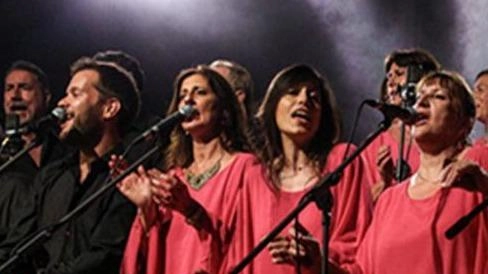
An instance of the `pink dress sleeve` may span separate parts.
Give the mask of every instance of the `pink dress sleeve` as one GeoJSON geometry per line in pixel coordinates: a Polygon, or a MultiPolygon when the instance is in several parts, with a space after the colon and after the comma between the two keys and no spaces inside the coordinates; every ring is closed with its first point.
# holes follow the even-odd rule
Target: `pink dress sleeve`
{"type": "Polygon", "coordinates": [[[461,187],[453,187],[441,189],[431,196],[420,200],[411,199],[408,195],[408,187],[410,181],[393,187],[386,191],[380,198],[375,208],[373,221],[358,252],[357,261],[364,274],[401,274],[420,273],[467,274],[471,273],[488,274],[488,211],[483,212],[473,219],[470,224],[453,239],[446,239],[445,231],[484,199],[479,192],[474,192],[461,187]]]}
{"type": "Polygon", "coordinates": [[[167,220],[170,218],[169,213],[160,207],[158,221],[149,228],[149,231],[146,232],[140,220],[140,216],[136,216],[129,235],[121,266],[121,273],[126,274],[151,273],[158,273],[156,272],[164,266],[160,264],[164,261],[159,258],[164,258],[164,248],[161,247],[164,245],[164,236],[167,232],[167,220]]]}
{"type": "MultiPolygon", "coordinates": [[[[245,166],[255,161],[251,154],[239,153],[231,164],[215,175],[198,190],[189,187],[190,195],[204,208],[204,214],[208,217],[210,225],[199,229],[187,223],[185,217],[176,212],[160,210],[160,221],[153,225],[146,234],[137,218],[133,225],[125,252],[121,273],[128,274],[145,273],[149,274],[164,273],[217,273],[220,268],[224,255],[227,251],[229,243],[235,229],[236,207],[239,192],[242,187],[242,179],[245,166]]],[[[182,171],[176,169],[175,174],[185,181],[182,171]]]]}
{"type": "MultiPolygon", "coordinates": [[[[399,157],[399,152],[398,143],[388,131],[381,133],[363,152],[362,155],[365,161],[366,167],[366,172],[370,178],[369,180],[372,186],[377,183],[381,180],[381,176],[378,169],[376,162],[379,149],[383,146],[390,146],[391,154],[395,166],[399,157]]],[[[406,160],[410,167],[413,174],[418,168],[420,160],[418,147],[414,142],[411,144],[406,144],[404,148],[404,152],[406,157],[405,161],[406,160]]],[[[394,179],[393,184],[397,183],[394,179]]]]}
{"type": "MultiPolygon", "coordinates": [[[[271,231],[296,205],[312,186],[297,192],[287,192],[279,190],[270,184],[265,169],[262,165],[256,165],[248,170],[239,206],[239,212],[236,225],[236,233],[226,260],[226,266],[221,273],[226,273],[239,262],[271,231]]],[[[361,158],[357,158],[345,171],[338,184],[330,189],[334,198],[332,216],[330,243],[330,258],[340,266],[354,273],[356,250],[370,221],[372,206],[370,196],[367,188],[369,184],[364,176],[364,165],[361,158]]],[[[288,264],[273,264],[268,250],[264,249],[242,272],[248,274],[257,273],[289,274],[296,273],[295,266],[288,264]]],[[[315,204],[311,203],[299,214],[299,222],[317,241],[321,242],[322,236],[321,213],[315,204]]],[[[331,171],[341,163],[345,149],[345,145],[338,145],[331,151],[323,173],[331,171]]],[[[287,235],[292,223],[279,234],[287,235]]],[[[309,269],[304,268],[301,273],[308,274],[309,269]]]]}
{"type": "MultiPolygon", "coordinates": [[[[332,221],[330,229],[331,232],[329,244],[329,259],[334,262],[342,268],[352,273],[357,273],[357,267],[355,262],[356,254],[359,245],[363,238],[370,223],[372,215],[372,204],[369,189],[369,184],[368,177],[364,175],[366,171],[362,158],[357,158],[353,163],[344,170],[340,182],[335,186],[330,189],[334,198],[332,210],[332,221]]],[[[342,161],[346,145],[341,143],[335,147],[331,152],[326,165],[326,172],[333,171],[342,161]]]]}

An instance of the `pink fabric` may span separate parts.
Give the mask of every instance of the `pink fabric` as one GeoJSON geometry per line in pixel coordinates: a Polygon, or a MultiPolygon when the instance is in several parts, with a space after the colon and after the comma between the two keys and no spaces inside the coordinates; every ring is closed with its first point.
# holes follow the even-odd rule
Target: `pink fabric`
{"type": "MultiPolygon", "coordinates": [[[[295,207],[298,202],[309,189],[294,193],[279,191],[272,187],[266,179],[264,170],[262,166],[255,166],[246,173],[249,180],[242,192],[243,196],[237,226],[236,234],[223,273],[227,273],[234,266],[280,221],[295,207]]],[[[371,217],[372,207],[367,182],[363,181],[364,167],[362,160],[358,159],[349,167],[345,171],[339,183],[330,189],[334,198],[334,204],[332,210],[332,215],[329,258],[345,268],[353,272],[356,249],[366,230],[371,217]]],[[[267,273],[271,274],[290,273],[296,273],[293,265],[273,264],[269,252],[265,249],[258,255],[250,265],[246,267],[243,273],[267,273]]],[[[318,241],[322,241],[321,213],[313,202],[299,216],[299,221],[318,241]]],[[[345,149],[345,145],[337,145],[331,151],[324,169],[323,174],[331,171],[341,163],[345,149]]],[[[289,226],[280,234],[288,235],[289,226]]]]}
{"type": "MultiPolygon", "coordinates": [[[[399,155],[398,143],[393,137],[389,131],[386,131],[381,134],[363,151],[362,155],[367,165],[367,169],[368,173],[371,177],[370,181],[372,185],[380,181],[381,179],[376,163],[378,150],[382,146],[389,146],[391,150],[391,153],[394,164],[396,165],[399,155]]],[[[410,167],[413,174],[418,169],[420,160],[418,147],[413,141],[410,147],[407,141],[404,147],[404,156],[406,156],[406,160],[410,167]]]]}
{"type": "MultiPolygon", "coordinates": [[[[242,187],[245,171],[257,161],[251,154],[239,153],[231,163],[207,182],[200,190],[195,190],[189,187],[190,195],[204,207],[212,220],[213,226],[212,231],[198,231],[192,226],[186,223],[185,217],[178,213],[166,209],[160,208],[159,222],[152,227],[146,236],[138,217],[134,222],[127,244],[121,269],[121,273],[127,274],[146,273],[150,274],[163,273],[171,274],[176,273],[216,273],[227,250],[230,239],[234,230],[236,207],[239,192],[242,187]]],[[[182,169],[174,170],[183,182],[185,180],[182,169]]]]}
{"type": "Polygon", "coordinates": [[[488,141],[487,143],[488,139],[486,137],[482,137],[477,139],[473,142],[473,148],[484,147],[488,147],[488,141]]]}
{"type": "MultiPolygon", "coordinates": [[[[472,221],[469,226],[453,239],[449,241],[444,235],[445,231],[459,219],[484,200],[480,192],[472,192],[458,186],[441,190],[431,197],[421,200],[413,200],[408,197],[407,190],[410,180],[408,182],[395,186],[383,193],[376,206],[372,223],[358,252],[358,262],[361,266],[364,274],[409,274],[413,273],[438,274],[479,274],[488,273],[488,214],[486,210],[472,221]]],[[[471,149],[464,157],[479,163],[483,167],[487,166],[487,151],[482,149],[471,149]]]]}

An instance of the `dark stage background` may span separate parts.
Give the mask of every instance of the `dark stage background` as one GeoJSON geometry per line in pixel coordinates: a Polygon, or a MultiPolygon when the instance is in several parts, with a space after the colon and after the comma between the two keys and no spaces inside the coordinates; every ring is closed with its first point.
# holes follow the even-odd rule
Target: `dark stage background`
{"type": "MultiPolygon", "coordinates": [[[[69,79],[68,70],[70,63],[83,55],[92,55],[97,51],[109,49],[121,49],[137,57],[143,65],[147,80],[143,96],[145,112],[163,115],[171,95],[172,81],[178,71],[192,65],[209,62],[216,58],[228,58],[243,64],[252,72],[259,99],[272,76],[283,67],[292,63],[309,63],[328,77],[342,111],[345,133],[349,134],[356,109],[364,98],[376,98],[383,73],[383,59],[393,48],[422,47],[432,52],[446,68],[459,71],[471,82],[477,72],[487,66],[485,50],[488,44],[488,1],[482,0],[341,0],[334,1],[320,0],[142,0],[50,0],[44,1],[2,0],[0,4],[1,18],[1,44],[0,69],[3,73],[13,60],[25,59],[39,64],[49,75],[56,99],[62,95],[69,79]]],[[[381,115],[366,108],[355,141],[361,140],[381,119],[381,115]]]]}

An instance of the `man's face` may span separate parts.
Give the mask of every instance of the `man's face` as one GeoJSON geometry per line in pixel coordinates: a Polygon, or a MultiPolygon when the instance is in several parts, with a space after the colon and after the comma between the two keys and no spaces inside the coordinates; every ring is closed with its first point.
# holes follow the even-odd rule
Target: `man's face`
{"type": "Polygon", "coordinates": [[[3,96],[4,102],[4,108],[5,114],[15,114],[19,115],[19,120],[22,125],[32,121],[43,115],[46,110],[49,98],[43,92],[41,84],[36,75],[24,70],[13,70],[6,76],[3,96]]]}
{"type": "Polygon", "coordinates": [[[393,63],[390,68],[386,75],[387,82],[386,85],[386,102],[390,104],[397,105],[401,105],[402,101],[401,95],[399,91],[400,87],[406,84],[407,78],[407,67],[403,67],[399,66],[395,63],[393,63]]]}
{"type": "Polygon", "coordinates": [[[103,101],[100,93],[96,87],[100,77],[97,71],[89,69],[85,69],[78,72],[73,76],[67,88],[65,97],[58,102],[58,106],[65,108],[67,113],[67,120],[61,126],[61,130],[59,134],[59,138],[68,143],[78,145],[87,145],[96,144],[100,138],[103,125],[102,113],[103,101]]]}
{"type": "Polygon", "coordinates": [[[219,73],[222,77],[224,77],[231,86],[234,91],[242,111],[244,118],[247,118],[247,113],[245,104],[246,96],[245,90],[239,88],[239,89],[235,87],[230,78],[230,73],[231,73],[230,69],[224,66],[214,66],[216,67],[212,67],[212,69],[219,73]]]}
{"type": "Polygon", "coordinates": [[[488,74],[484,74],[477,79],[474,86],[473,93],[476,105],[476,118],[488,127],[488,74]]]}

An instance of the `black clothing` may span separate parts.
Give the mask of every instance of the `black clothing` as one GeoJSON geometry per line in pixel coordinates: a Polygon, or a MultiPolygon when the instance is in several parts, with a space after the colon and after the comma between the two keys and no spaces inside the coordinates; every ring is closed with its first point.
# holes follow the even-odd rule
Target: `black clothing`
{"type": "MultiPolygon", "coordinates": [[[[160,152],[155,153],[145,161],[143,163],[144,167],[149,168],[157,167],[160,168],[162,167],[163,157],[163,152],[169,144],[170,140],[170,134],[173,128],[160,132],[148,140],[143,140],[136,144],[131,148],[129,153],[126,158],[127,163],[132,163],[137,160],[156,145],[159,145],[161,148],[160,152]]],[[[161,120],[161,118],[157,116],[151,116],[144,119],[139,119],[141,123],[133,124],[125,136],[123,140],[124,147],[128,147],[132,142],[136,138],[142,133],[151,128],[161,120]]]]}
{"type": "Polygon", "coordinates": [[[32,195],[32,189],[34,178],[41,168],[52,162],[66,156],[69,148],[61,143],[53,134],[48,134],[42,143],[40,167],[39,168],[29,154],[25,154],[6,169],[0,176],[0,242],[3,241],[16,218],[22,210],[22,208],[32,195]]]}
{"type": "MultiPolygon", "coordinates": [[[[99,198],[88,208],[54,233],[50,239],[43,244],[44,254],[35,251],[34,264],[38,270],[45,267],[45,273],[117,273],[119,268],[127,237],[133,220],[135,216],[136,209],[114,186],[99,198]]],[[[109,155],[122,153],[118,151],[109,153],[91,163],[89,173],[84,181],[80,183],[79,152],[74,153],[63,160],[52,163],[41,170],[34,181],[35,195],[24,211],[15,228],[15,233],[9,234],[7,240],[0,245],[0,260],[5,260],[13,246],[24,237],[36,230],[55,223],[71,210],[106,183],[106,178],[109,172],[108,163],[109,155]]]]}

